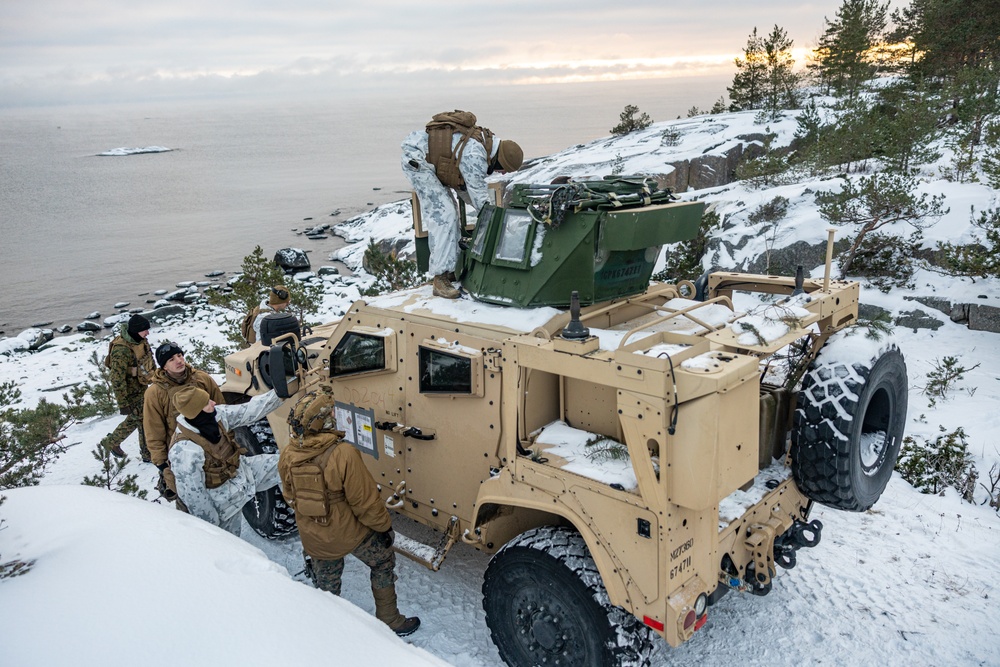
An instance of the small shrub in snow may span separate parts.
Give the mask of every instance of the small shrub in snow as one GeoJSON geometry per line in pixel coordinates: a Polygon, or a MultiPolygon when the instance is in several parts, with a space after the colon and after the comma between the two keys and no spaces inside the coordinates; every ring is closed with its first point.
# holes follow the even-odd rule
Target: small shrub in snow
{"type": "Polygon", "coordinates": [[[988,474],[989,486],[981,482],[980,484],[987,493],[987,497],[983,504],[988,503],[990,507],[995,509],[1000,513],[1000,465],[994,463],[988,474]]]}
{"type": "Polygon", "coordinates": [[[752,154],[740,161],[735,170],[735,175],[738,180],[745,181],[749,186],[757,189],[785,184],[795,180],[789,174],[788,148],[772,148],[774,135],[768,134],[764,142],[763,154],[752,154]]]}
{"type": "Polygon", "coordinates": [[[973,498],[978,474],[968,450],[967,435],[961,427],[949,433],[941,426],[941,434],[932,441],[925,439],[917,439],[911,436],[905,437],[895,469],[900,473],[903,478],[921,493],[943,495],[946,488],[954,488],[966,502],[973,502],[973,498]]]}
{"type": "Polygon", "coordinates": [[[918,230],[909,239],[891,234],[873,233],[866,235],[857,250],[852,265],[852,273],[866,278],[868,283],[886,294],[896,287],[913,288],[913,277],[916,270],[915,257],[922,244],[922,233],[918,230]]]}
{"type": "Polygon", "coordinates": [[[948,356],[934,361],[934,367],[927,375],[927,383],[921,391],[930,398],[930,406],[934,406],[938,400],[946,399],[948,395],[955,387],[957,383],[964,379],[965,373],[980,366],[979,362],[968,368],[961,365],[956,357],[948,356]]]}
{"type": "Polygon", "coordinates": [[[124,470],[129,461],[128,457],[113,459],[110,452],[98,444],[91,452],[93,457],[101,463],[101,468],[94,476],[84,476],[82,484],[107,489],[142,499],[146,499],[148,491],[139,488],[137,481],[138,474],[123,475],[124,470]]]}
{"type": "Polygon", "coordinates": [[[395,252],[387,253],[381,250],[374,241],[370,241],[365,251],[363,264],[366,270],[375,277],[375,282],[360,293],[364,296],[376,296],[386,292],[409,288],[421,284],[423,280],[415,261],[400,259],[395,252]]]}
{"type": "Polygon", "coordinates": [[[702,264],[702,259],[707,248],[709,239],[713,232],[721,227],[721,219],[718,213],[713,210],[705,210],[697,235],[691,240],[665,246],[665,255],[666,263],[664,269],[653,275],[652,280],[659,281],[674,282],[687,279],[695,279],[703,273],[702,264]]]}
{"type": "Polygon", "coordinates": [[[621,175],[624,171],[624,159],[620,153],[617,153],[612,164],[611,175],[621,175]]]}
{"type": "Polygon", "coordinates": [[[974,207],[971,211],[971,224],[984,232],[985,238],[976,237],[973,243],[965,245],[954,245],[949,242],[939,243],[938,248],[942,256],[942,260],[947,274],[976,278],[1000,277],[1000,208],[993,208],[981,211],[977,217],[974,207]]]}
{"type": "Polygon", "coordinates": [[[679,146],[682,136],[680,132],[673,128],[666,128],[661,134],[661,145],[670,147],[679,146]]]}
{"type": "Polygon", "coordinates": [[[789,201],[786,197],[778,196],[760,206],[748,216],[748,223],[755,225],[762,223],[773,223],[783,218],[787,213],[789,201]]]}
{"type": "Polygon", "coordinates": [[[93,370],[87,374],[87,381],[72,387],[69,392],[63,394],[63,398],[67,405],[66,413],[71,418],[79,420],[95,416],[108,416],[118,413],[118,406],[113,391],[110,375],[110,369],[104,365],[102,356],[101,358],[96,351],[91,353],[89,360],[93,370]]]}

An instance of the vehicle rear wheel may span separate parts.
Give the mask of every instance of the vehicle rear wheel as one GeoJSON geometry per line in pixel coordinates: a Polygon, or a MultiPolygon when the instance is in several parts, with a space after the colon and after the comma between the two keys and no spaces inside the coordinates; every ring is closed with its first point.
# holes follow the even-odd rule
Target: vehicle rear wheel
{"type": "Polygon", "coordinates": [[[842,510],[861,511],[868,509],[879,499],[891,476],[900,449],[907,410],[907,374],[903,356],[893,344],[875,352],[859,352],[865,345],[860,342],[857,348],[838,340],[836,344],[828,343],[820,352],[804,378],[795,413],[791,442],[792,472],[799,487],[810,499],[842,510]]]}
{"type": "MultiPolygon", "coordinates": [[[[293,509],[286,504],[278,485],[257,493],[243,508],[243,516],[255,532],[268,539],[281,539],[296,533],[297,527],[293,509]]],[[[233,430],[233,437],[240,446],[246,449],[250,456],[277,453],[277,446],[269,424],[265,418],[250,425],[238,427],[233,430]]]]}
{"type": "Polygon", "coordinates": [[[541,665],[563,665],[577,667],[616,665],[647,665],[652,648],[651,633],[639,620],[621,608],[611,605],[597,569],[581,535],[571,528],[546,526],[531,530],[514,539],[494,555],[486,571],[483,588],[487,625],[503,660],[513,667],[525,667],[541,665]]]}

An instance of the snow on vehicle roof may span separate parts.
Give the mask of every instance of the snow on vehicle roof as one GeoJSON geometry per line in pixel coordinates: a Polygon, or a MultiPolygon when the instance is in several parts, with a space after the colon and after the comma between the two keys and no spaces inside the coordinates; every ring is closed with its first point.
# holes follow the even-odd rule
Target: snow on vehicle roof
{"type": "Polygon", "coordinates": [[[371,306],[384,309],[399,310],[408,313],[426,312],[439,317],[445,317],[457,322],[485,325],[502,328],[521,333],[528,333],[547,324],[555,317],[563,312],[553,307],[522,308],[484,303],[468,297],[457,299],[449,299],[433,296],[431,285],[425,285],[420,287],[373,298],[367,302],[371,306]]]}

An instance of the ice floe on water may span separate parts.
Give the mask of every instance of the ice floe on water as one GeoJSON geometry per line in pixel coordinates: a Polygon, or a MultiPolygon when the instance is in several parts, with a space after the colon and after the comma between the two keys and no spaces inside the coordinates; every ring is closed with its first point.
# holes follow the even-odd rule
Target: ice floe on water
{"type": "Polygon", "coordinates": [[[115,148],[98,154],[98,156],[123,156],[147,153],[156,153],[169,152],[175,149],[161,146],[148,146],[146,147],[133,147],[135,148],[123,147],[115,148]]]}

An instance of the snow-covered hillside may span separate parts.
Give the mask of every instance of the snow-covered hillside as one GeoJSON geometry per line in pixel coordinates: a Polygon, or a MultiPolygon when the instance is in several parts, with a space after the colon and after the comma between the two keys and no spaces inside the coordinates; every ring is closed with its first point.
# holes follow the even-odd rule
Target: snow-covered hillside
{"type": "MultiPolygon", "coordinates": [[[[710,610],[708,624],[680,649],[658,646],[653,664],[724,665],[884,664],[889,665],[1000,665],[1000,640],[990,624],[1000,611],[992,567],[1000,550],[1000,517],[984,505],[986,490],[978,489],[975,504],[965,503],[951,490],[942,497],[919,494],[895,474],[880,502],[869,512],[851,514],[818,507],[813,516],[826,524],[820,545],[800,552],[796,569],[780,571],[770,595],[760,598],[731,593],[710,610]]],[[[94,595],[85,608],[72,585],[58,585],[46,575],[55,539],[50,518],[71,495],[58,485],[76,485],[98,469],[90,451],[119,421],[120,416],[77,424],[67,432],[68,451],[51,467],[39,490],[12,492],[9,506],[0,506],[0,563],[16,558],[37,560],[32,573],[0,583],[0,646],[28,634],[30,618],[18,610],[44,599],[48,608],[70,610],[60,633],[95,633],[106,638],[109,654],[77,653],[76,664],[96,664],[116,655],[122,663],[143,661],[156,647],[144,645],[115,652],[115,636],[133,636],[152,622],[169,628],[190,601],[185,588],[157,587],[159,599],[137,592],[131,609],[118,608],[122,597],[94,595]],[[87,613],[108,623],[92,623],[87,613]]],[[[933,310],[937,329],[896,327],[893,337],[907,360],[910,390],[906,434],[925,439],[963,426],[982,482],[1000,459],[1000,334],[972,330],[933,310]],[[956,356],[969,370],[948,397],[933,404],[923,392],[928,374],[944,356],[956,356]]],[[[487,557],[461,544],[452,549],[441,571],[434,574],[402,558],[398,565],[401,610],[421,616],[424,625],[408,640],[442,660],[461,666],[501,665],[484,620],[480,588],[487,557]]],[[[541,159],[511,179],[516,182],[549,182],[554,176],[599,177],[613,172],[663,174],[667,163],[725,150],[766,128],[754,124],[753,113],[715,115],[658,124],[624,137],[603,139],[541,159]]],[[[814,192],[840,187],[836,177],[755,190],[738,183],[682,193],[681,199],[703,198],[723,217],[722,242],[706,261],[706,266],[745,267],[767,251],[802,241],[812,246],[826,241],[828,226],[814,206],[814,192]],[[786,215],[764,234],[747,221],[754,209],[780,195],[789,201],[786,215]]],[[[240,610],[246,642],[281,646],[283,624],[295,622],[304,595],[312,610],[322,598],[273,583],[278,574],[262,566],[245,547],[204,525],[213,538],[211,558],[188,558],[171,569],[172,577],[205,580],[204,570],[229,562],[266,571],[266,577],[245,574],[230,585],[247,587],[269,598],[267,609],[246,601],[240,610]]],[[[53,401],[92,370],[87,358],[107,345],[85,335],[61,336],[39,352],[0,355],[0,381],[15,381],[23,392],[22,406],[34,406],[42,397],[53,401]]],[[[78,530],[65,532],[66,545],[86,543],[94,577],[124,576],[134,591],[145,591],[147,570],[114,568],[117,560],[140,555],[120,552],[123,537],[161,519],[164,513],[132,509],[133,499],[101,504],[88,495],[85,500],[121,523],[103,527],[107,554],[101,559],[101,545],[78,530]]],[[[988,280],[973,283],[920,270],[913,290],[862,289],[862,303],[877,306],[897,317],[921,306],[910,299],[931,296],[1000,307],[1000,281],[988,280]]],[[[939,164],[922,167],[920,192],[945,195],[950,212],[923,234],[927,246],[939,240],[970,240],[969,206],[981,210],[999,205],[996,192],[981,184],[959,184],[942,179],[939,164]]],[[[408,201],[386,205],[338,227],[351,244],[335,256],[357,270],[368,239],[385,240],[406,252],[410,225],[408,201]]],[[[225,315],[203,307],[150,332],[151,342],[223,344],[219,325],[225,315]]],[[[364,277],[325,276],[324,320],[340,316],[366,283],[364,277]]],[[[244,539],[294,576],[301,570],[301,547],[296,539],[268,543],[244,529],[244,539]]],[[[372,609],[366,569],[349,559],[343,597],[370,613],[372,609]]],[[[155,494],[156,468],[138,461],[135,435],[123,445],[133,459],[126,472],[139,474],[139,485],[155,494]]],[[[796,125],[793,114],[767,125],[779,144],[789,142],[796,125]]],[[[329,657],[338,664],[368,664],[368,652],[340,654],[331,637],[329,657]]],[[[187,520],[183,530],[171,534],[186,554],[199,544],[187,520]]],[[[330,600],[332,616],[359,617],[330,600]]],[[[200,645],[191,645],[190,662],[202,665],[200,645]]],[[[398,531],[420,533],[421,527],[400,520],[398,531]]],[[[22,653],[11,665],[36,664],[22,653]]],[[[370,640],[343,638],[350,647],[370,640]]]]}

